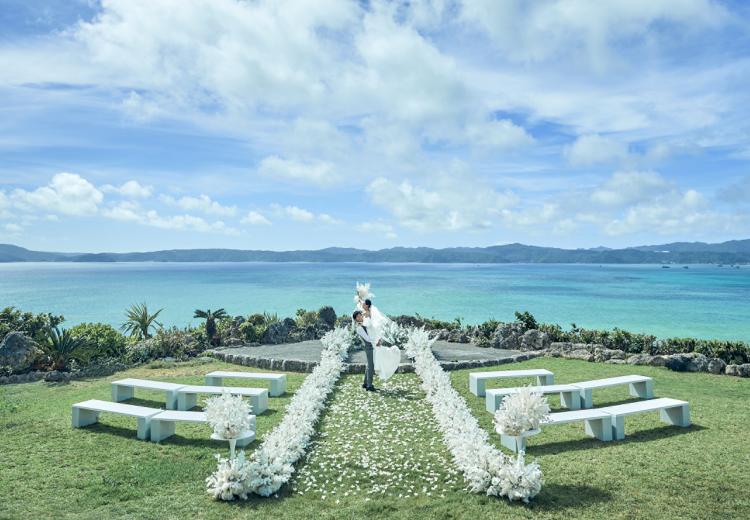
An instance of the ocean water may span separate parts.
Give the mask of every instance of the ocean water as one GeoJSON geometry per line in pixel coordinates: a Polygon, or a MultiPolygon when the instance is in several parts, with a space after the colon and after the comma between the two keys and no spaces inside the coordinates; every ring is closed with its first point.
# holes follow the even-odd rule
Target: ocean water
{"type": "Polygon", "coordinates": [[[375,305],[388,314],[415,314],[449,320],[459,317],[468,324],[490,319],[511,321],[516,310],[528,310],[540,321],[600,328],[616,327],[663,337],[673,336],[744,340],[750,342],[750,268],[735,269],[710,265],[663,269],[657,265],[508,264],[483,265],[461,264],[260,263],[20,263],[0,265],[0,307],[12,306],[31,311],[64,314],[67,326],[94,320],[120,326],[127,306],[145,301],[152,310],[163,308],[160,318],[163,324],[183,326],[194,322],[193,310],[222,307],[235,316],[266,311],[289,317],[299,308],[312,309],[331,304],[339,314],[352,312],[355,281],[371,282],[375,305]]]}

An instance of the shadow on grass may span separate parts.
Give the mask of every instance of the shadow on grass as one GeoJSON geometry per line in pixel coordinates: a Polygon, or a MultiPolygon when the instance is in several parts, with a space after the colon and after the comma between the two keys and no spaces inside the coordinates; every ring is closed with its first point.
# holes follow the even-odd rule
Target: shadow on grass
{"type": "Polygon", "coordinates": [[[634,433],[626,436],[624,440],[605,442],[592,438],[579,439],[527,446],[527,454],[538,456],[559,454],[557,453],[582,450],[601,449],[605,449],[610,446],[619,446],[625,444],[646,442],[687,434],[706,429],[705,427],[697,424],[693,424],[687,427],[668,425],[634,433]]]}
{"type": "MultiPolygon", "coordinates": [[[[182,437],[178,433],[153,445],[162,445],[187,446],[213,449],[226,447],[228,450],[228,443],[225,441],[220,441],[207,438],[194,438],[182,437]]],[[[135,425],[133,429],[98,423],[83,427],[79,429],[97,435],[106,434],[134,440],[138,440],[135,425]]],[[[253,449],[258,445],[259,441],[257,439],[245,447],[238,447],[238,450],[249,450],[253,449]]],[[[150,443],[149,439],[141,441],[150,443]]]]}
{"type": "Polygon", "coordinates": [[[596,487],[585,485],[570,485],[550,483],[544,485],[540,494],[533,500],[531,508],[536,511],[558,511],[562,508],[569,509],[576,509],[593,504],[612,500],[612,495],[608,492],[596,487]]]}

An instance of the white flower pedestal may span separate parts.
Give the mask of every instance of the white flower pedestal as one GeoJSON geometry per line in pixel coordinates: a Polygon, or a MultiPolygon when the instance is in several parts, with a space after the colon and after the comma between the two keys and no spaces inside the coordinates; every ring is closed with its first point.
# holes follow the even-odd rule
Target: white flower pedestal
{"type": "Polygon", "coordinates": [[[229,442],[230,450],[230,459],[234,459],[236,446],[243,447],[248,445],[255,440],[255,431],[244,431],[239,437],[231,439],[226,439],[219,436],[215,433],[211,434],[210,438],[214,440],[227,441],[229,442]]]}
{"type": "Polygon", "coordinates": [[[541,432],[540,428],[528,430],[516,436],[501,434],[501,445],[516,453],[526,450],[526,438],[537,434],[541,432]]]}

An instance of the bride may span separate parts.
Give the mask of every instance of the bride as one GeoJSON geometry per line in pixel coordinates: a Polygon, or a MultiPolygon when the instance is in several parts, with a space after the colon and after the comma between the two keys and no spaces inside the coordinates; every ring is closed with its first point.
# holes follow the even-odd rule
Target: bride
{"type": "MultiPolygon", "coordinates": [[[[379,311],[377,307],[373,305],[371,299],[375,296],[370,291],[370,283],[362,284],[357,282],[354,300],[357,308],[364,314],[364,324],[370,335],[376,343],[383,338],[383,333],[384,329],[391,320],[379,311]]],[[[398,367],[401,357],[400,349],[395,346],[386,347],[384,346],[374,346],[374,367],[375,371],[381,379],[385,381],[391,377],[398,367]]]]}

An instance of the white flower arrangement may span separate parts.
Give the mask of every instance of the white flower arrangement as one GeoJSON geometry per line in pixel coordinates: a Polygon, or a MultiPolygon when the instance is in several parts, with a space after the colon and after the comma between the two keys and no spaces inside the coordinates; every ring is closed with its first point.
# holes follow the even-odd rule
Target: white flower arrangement
{"type": "Polygon", "coordinates": [[[546,397],[539,393],[533,392],[527,387],[505,397],[500,407],[494,414],[494,423],[497,433],[512,436],[519,436],[527,431],[537,429],[541,423],[548,419],[550,411],[549,404],[546,397]]]}
{"type": "Polygon", "coordinates": [[[215,435],[220,438],[226,440],[236,439],[247,432],[251,430],[251,424],[250,417],[251,407],[242,396],[234,396],[224,392],[222,395],[210,398],[206,400],[205,409],[207,420],[215,435]]]}
{"type": "Polygon", "coordinates": [[[530,497],[536,496],[541,490],[543,483],[543,479],[540,467],[536,462],[528,464],[524,464],[524,455],[522,451],[516,458],[510,459],[508,463],[504,464],[492,479],[491,484],[487,491],[488,495],[506,496],[511,500],[521,500],[528,503],[530,497]]]}
{"type": "Polygon", "coordinates": [[[408,337],[408,331],[393,321],[389,320],[383,323],[380,332],[381,338],[387,345],[403,348],[407,341],[408,337]]]}
{"type": "Polygon", "coordinates": [[[462,471],[469,491],[494,496],[506,496],[510,500],[521,500],[526,502],[540,492],[543,482],[541,470],[537,464],[525,465],[522,452],[515,458],[506,457],[502,452],[490,444],[487,432],[481,428],[462,397],[452,386],[449,375],[445,373],[431,352],[431,346],[434,341],[424,329],[414,329],[409,332],[406,347],[407,355],[415,358],[415,371],[422,381],[422,387],[431,405],[440,431],[458,469],[462,471]]]}
{"type": "Polygon", "coordinates": [[[206,479],[207,491],[213,498],[227,501],[231,501],[236,498],[245,499],[248,497],[247,489],[248,469],[245,458],[245,454],[242,450],[237,457],[233,458],[225,459],[216,454],[218,465],[217,471],[211,475],[206,479]]]}
{"type": "Polygon", "coordinates": [[[354,301],[355,304],[359,304],[363,302],[367,299],[373,298],[375,295],[370,292],[371,283],[365,283],[361,284],[358,282],[356,282],[354,301]]]}
{"type": "Polygon", "coordinates": [[[281,488],[291,477],[294,471],[294,465],[304,453],[315,431],[315,425],[325,405],[326,399],[334,387],[343,369],[343,363],[351,343],[351,333],[345,328],[339,328],[327,333],[321,340],[324,347],[319,365],[306,378],[291,400],[281,421],[273,430],[266,435],[262,443],[246,461],[241,451],[242,462],[240,466],[230,464],[222,466],[221,458],[217,472],[207,480],[209,493],[216,498],[231,500],[236,497],[244,499],[251,493],[263,496],[270,496],[281,488]],[[242,476],[240,487],[235,486],[235,480],[231,480],[232,485],[225,485],[225,473],[242,476]],[[227,490],[217,494],[216,489],[221,483],[227,490]]]}

